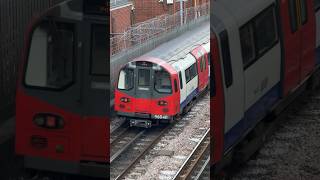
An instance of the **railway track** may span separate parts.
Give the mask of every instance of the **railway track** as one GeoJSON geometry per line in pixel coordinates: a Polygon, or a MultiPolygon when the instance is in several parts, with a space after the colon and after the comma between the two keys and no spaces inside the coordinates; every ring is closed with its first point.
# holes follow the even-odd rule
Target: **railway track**
{"type": "Polygon", "coordinates": [[[192,179],[199,179],[204,170],[208,164],[209,162],[210,148],[210,130],[207,130],[207,131],[203,137],[199,142],[193,151],[185,161],[176,174],[173,179],[177,180],[192,179]]]}
{"type": "MultiPolygon", "coordinates": [[[[134,164],[127,168],[126,173],[122,175],[120,179],[157,179],[161,178],[166,179],[173,179],[173,177],[178,171],[180,167],[187,166],[192,166],[194,167],[189,176],[196,177],[202,180],[206,173],[209,178],[208,169],[205,165],[208,163],[209,151],[209,120],[207,124],[203,120],[199,119],[197,124],[195,120],[201,116],[200,112],[208,106],[209,100],[209,95],[205,94],[199,101],[195,102],[195,105],[190,112],[181,117],[181,119],[176,123],[171,126],[157,141],[152,148],[150,147],[148,151],[146,151],[144,155],[139,157],[134,164]],[[183,162],[177,162],[179,167],[175,167],[169,170],[162,169],[176,163],[168,161],[166,165],[157,168],[150,163],[156,162],[156,158],[157,159],[162,156],[171,157],[171,161],[181,161],[181,159],[188,158],[186,154],[190,154],[194,152],[193,156],[189,156],[191,160],[196,154],[199,158],[196,164],[192,165],[187,164],[183,164],[183,162]],[[172,146],[178,146],[172,142],[177,140],[176,137],[184,137],[181,139],[181,143],[189,144],[189,149],[185,149],[184,154],[180,154],[183,152],[173,152],[176,151],[169,148],[172,146]],[[149,177],[148,172],[150,168],[159,170],[158,175],[162,173],[170,173],[160,177],[149,177]],[[186,131],[189,133],[183,132],[187,129],[192,129],[191,127],[195,126],[196,123],[197,127],[194,131],[186,131]],[[140,177],[145,175],[145,177],[143,178],[140,177]],[[196,144],[193,147],[192,144],[196,144]],[[195,146],[198,144],[200,146],[195,146]]],[[[207,120],[207,116],[205,119],[207,120]]]]}
{"type": "MultiPolygon", "coordinates": [[[[115,157],[111,159],[110,174],[110,179],[120,179],[124,177],[125,176],[132,166],[134,166],[145,153],[156,144],[161,137],[170,127],[171,126],[166,126],[168,127],[158,127],[151,130],[151,129],[141,131],[136,137],[125,145],[125,147],[117,151],[115,154],[117,154],[116,157],[115,157]]],[[[112,149],[115,147],[111,145],[112,149]]]]}

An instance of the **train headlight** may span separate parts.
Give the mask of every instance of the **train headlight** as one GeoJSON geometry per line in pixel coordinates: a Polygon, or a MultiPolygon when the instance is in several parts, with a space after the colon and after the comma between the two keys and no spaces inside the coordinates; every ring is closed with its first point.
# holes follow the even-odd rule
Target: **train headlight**
{"type": "Polygon", "coordinates": [[[65,124],[64,120],[59,116],[55,115],[45,114],[39,114],[37,115],[36,115],[33,121],[36,126],[44,128],[53,129],[60,129],[64,128],[65,124]]]}
{"type": "Polygon", "coordinates": [[[125,97],[123,97],[119,99],[121,100],[119,101],[126,103],[130,102],[130,99],[125,97]]]}
{"type": "Polygon", "coordinates": [[[165,106],[169,103],[167,101],[161,100],[159,102],[158,100],[158,105],[161,106],[165,106]]]}

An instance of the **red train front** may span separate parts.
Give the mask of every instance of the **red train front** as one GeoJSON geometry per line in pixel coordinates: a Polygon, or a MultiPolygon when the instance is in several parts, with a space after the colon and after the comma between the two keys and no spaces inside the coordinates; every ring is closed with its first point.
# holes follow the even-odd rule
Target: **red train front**
{"type": "Polygon", "coordinates": [[[178,76],[174,69],[167,65],[160,65],[157,63],[162,61],[148,58],[144,58],[147,60],[142,61],[143,57],[139,60],[131,62],[121,69],[117,87],[115,91],[115,109],[120,116],[131,117],[131,125],[136,126],[150,127],[153,123],[159,123],[151,120],[157,120],[168,121],[173,120],[174,116],[179,113],[180,104],[179,103],[179,92],[173,90],[174,82],[177,82],[178,76]]]}
{"type": "Polygon", "coordinates": [[[26,35],[25,47],[18,85],[16,100],[16,152],[25,158],[25,167],[40,170],[103,177],[107,177],[108,173],[106,169],[109,157],[109,122],[107,116],[107,102],[106,93],[108,85],[107,53],[106,34],[107,19],[104,1],[67,1],[50,9],[32,23],[26,35]]]}
{"type": "Polygon", "coordinates": [[[188,111],[192,106],[195,99],[208,87],[209,77],[209,65],[208,58],[210,53],[209,30],[209,23],[204,23],[198,27],[158,47],[144,55],[128,63],[120,70],[116,87],[115,92],[114,108],[118,115],[127,118],[130,122],[130,126],[150,127],[153,125],[157,125],[162,122],[172,122],[178,116],[183,113],[188,111]]]}

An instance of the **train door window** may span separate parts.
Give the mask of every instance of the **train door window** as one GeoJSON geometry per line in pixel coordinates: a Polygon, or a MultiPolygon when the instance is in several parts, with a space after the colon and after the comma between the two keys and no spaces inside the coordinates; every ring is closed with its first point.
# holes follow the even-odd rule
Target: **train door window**
{"type": "Polygon", "coordinates": [[[150,70],[148,69],[139,69],[138,72],[138,85],[139,87],[143,87],[144,88],[140,88],[138,89],[149,90],[148,86],[150,86],[150,70]]]}
{"type": "Polygon", "coordinates": [[[315,11],[318,11],[320,8],[320,0],[314,0],[315,11]]]}
{"type": "Polygon", "coordinates": [[[69,85],[74,81],[73,77],[74,65],[73,61],[74,59],[74,28],[72,24],[52,22],[47,22],[39,25],[34,31],[32,35],[26,72],[25,77],[25,85],[30,86],[43,88],[58,89],[62,89],[69,85]]]}
{"type": "Polygon", "coordinates": [[[178,86],[177,81],[178,80],[174,79],[174,82],[175,92],[179,91],[178,90],[178,86]]]}
{"type": "Polygon", "coordinates": [[[255,53],[254,34],[252,26],[252,24],[250,23],[241,28],[240,31],[240,36],[242,55],[244,68],[247,68],[254,59],[255,57],[255,53]]]}
{"type": "Polygon", "coordinates": [[[256,50],[259,55],[260,56],[273,47],[273,46],[278,40],[278,36],[277,31],[278,33],[276,19],[275,10],[274,6],[272,6],[263,12],[263,13],[256,17],[254,21],[254,28],[256,36],[256,50]]]}
{"type": "Polygon", "coordinates": [[[289,11],[290,21],[291,29],[292,33],[296,32],[298,28],[298,24],[297,9],[296,0],[289,0],[289,11]]]}
{"type": "Polygon", "coordinates": [[[124,68],[124,69],[120,71],[118,83],[118,89],[123,90],[128,90],[132,89],[134,84],[133,85],[134,79],[134,71],[132,69],[124,68]]]}
{"type": "Polygon", "coordinates": [[[203,55],[200,60],[200,71],[203,72],[204,68],[203,59],[203,55]]]}
{"type": "Polygon", "coordinates": [[[184,89],[183,88],[182,75],[180,70],[179,74],[180,88],[180,89],[184,89]]]}
{"type": "Polygon", "coordinates": [[[233,74],[231,64],[231,59],[229,47],[229,43],[228,34],[226,30],[225,30],[219,34],[221,47],[221,51],[222,55],[224,72],[225,84],[227,88],[231,86],[233,82],[233,74]]]}
{"type": "MultiPolygon", "coordinates": [[[[170,78],[170,74],[167,72],[163,70],[159,70],[161,71],[155,71],[155,82],[154,86],[155,90],[159,93],[171,94],[172,92],[172,87],[170,78]]],[[[174,84],[175,86],[175,92],[177,89],[177,84],[174,84]]],[[[176,79],[175,82],[176,83],[176,79]]]]}
{"type": "Polygon", "coordinates": [[[92,46],[91,55],[91,74],[96,75],[109,75],[109,64],[107,60],[107,52],[109,52],[110,51],[106,51],[107,47],[107,43],[106,38],[107,30],[105,26],[99,25],[94,25],[92,28],[92,43],[91,48],[92,46]]]}
{"type": "Polygon", "coordinates": [[[300,0],[301,17],[301,22],[303,26],[307,21],[308,19],[307,5],[306,0],[300,0]]]}

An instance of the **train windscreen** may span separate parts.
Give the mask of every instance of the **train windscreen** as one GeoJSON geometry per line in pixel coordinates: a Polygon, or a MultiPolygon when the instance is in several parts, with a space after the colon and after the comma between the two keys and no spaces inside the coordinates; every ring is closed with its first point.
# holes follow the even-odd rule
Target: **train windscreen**
{"type": "Polygon", "coordinates": [[[31,41],[27,67],[25,77],[25,85],[30,86],[44,88],[57,89],[61,89],[67,86],[73,82],[73,74],[74,68],[73,64],[74,54],[74,31],[72,25],[64,23],[55,23],[53,27],[50,23],[46,22],[41,24],[34,30],[31,41]]]}

